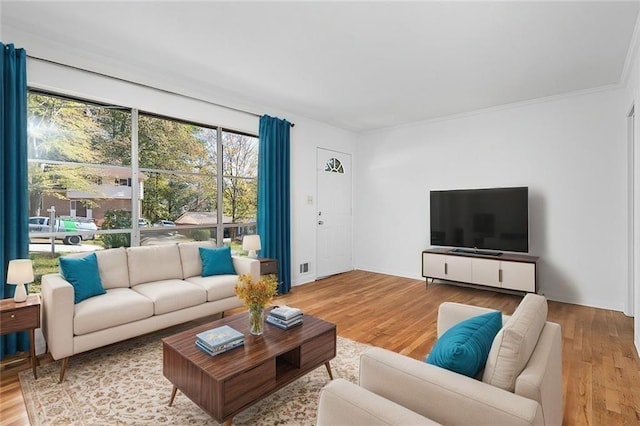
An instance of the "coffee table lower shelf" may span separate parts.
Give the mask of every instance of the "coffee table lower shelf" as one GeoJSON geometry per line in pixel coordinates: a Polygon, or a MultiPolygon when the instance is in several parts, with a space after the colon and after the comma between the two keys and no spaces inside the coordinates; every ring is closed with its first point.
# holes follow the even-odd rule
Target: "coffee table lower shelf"
{"type": "Polygon", "coordinates": [[[302,325],[286,331],[265,323],[265,333],[261,336],[253,336],[248,331],[248,314],[238,314],[163,339],[163,374],[173,385],[169,405],[172,404],[178,389],[217,421],[230,425],[234,416],[258,401],[324,364],[331,380],[332,376],[329,361],[336,356],[336,330],[335,325],[306,314],[302,325]],[[195,347],[195,335],[202,331],[221,326],[228,325],[245,334],[245,345],[220,355],[212,357],[195,347]]]}

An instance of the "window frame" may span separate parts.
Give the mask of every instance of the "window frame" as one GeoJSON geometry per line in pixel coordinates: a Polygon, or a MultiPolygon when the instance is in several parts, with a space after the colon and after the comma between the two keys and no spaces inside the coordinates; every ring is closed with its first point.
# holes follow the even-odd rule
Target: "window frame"
{"type": "MultiPolygon", "coordinates": [[[[257,162],[256,166],[256,176],[224,176],[224,163],[222,133],[227,132],[258,139],[258,135],[220,125],[206,124],[200,122],[144,111],[134,108],[106,103],[53,91],[44,90],[28,86],[28,94],[54,97],[64,101],[83,103],[95,107],[120,110],[131,114],[131,121],[130,166],[125,166],[94,163],[83,163],[29,158],[28,163],[52,164],[64,166],[83,167],[97,167],[104,170],[113,169],[126,169],[130,171],[131,193],[131,228],[115,229],[100,229],[95,232],[96,235],[102,235],[120,233],[130,233],[130,246],[140,246],[141,229],[138,218],[140,217],[139,204],[143,198],[140,197],[140,188],[138,177],[141,173],[150,172],[186,175],[211,176],[211,174],[188,172],[173,170],[162,170],[140,167],[138,145],[138,125],[141,114],[147,116],[158,118],[215,130],[216,134],[216,149],[218,153],[215,172],[217,205],[216,211],[218,223],[214,226],[190,225],[179,225],[175,229],[205,229],[216,228],[216,245],[220,246],[224,245],[224,239],[225,229],[258,226],[255,222],[224,224],[224,179],[257,179],[257,162]]],[[[58,232],[38,233],[34,236],[29,231],[29,238],[45,238],[72,235],[68,232],[58,232]]]]}

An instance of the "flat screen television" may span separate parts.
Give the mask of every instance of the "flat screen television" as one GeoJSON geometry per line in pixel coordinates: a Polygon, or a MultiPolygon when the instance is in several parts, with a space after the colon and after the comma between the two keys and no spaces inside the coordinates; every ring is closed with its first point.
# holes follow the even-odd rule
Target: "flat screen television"
{"type": "Polygon", "coordinates": [[[448,190],[430,191],[430,216],[431,246],[447,246],[457,248],[462,252],[472,253],[481,250],[493,250],[498,252],[489,252],[481,253],[499,255],[500,251],[521,252],[528,252],[528,187],[448,190]]]}

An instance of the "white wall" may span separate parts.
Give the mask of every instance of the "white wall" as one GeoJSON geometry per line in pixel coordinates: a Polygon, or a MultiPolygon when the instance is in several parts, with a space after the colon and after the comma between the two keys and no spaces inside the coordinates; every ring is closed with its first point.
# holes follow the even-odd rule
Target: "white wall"
{"type": "MultiPolygon", "coordinates": [[[[354,133],[336,128],[311,120],[298,117],[295,126],[292,131],[292,180],[291,185],[292,231],[292,284],[296,285],[311,282],[317,278],[316,257],[317,202],[316,198],[317,178],[316,152],[319,147],[354,155],[356,137],[354,133]],[[299,264],[309,262],[309,273],[299,274],[299,264]],[[308,197],[312,197],[312,203],[308,204],[308,197]]],[[[355,159],[351,163],[355,171],[355,159]]]]}
{"type": "Polygon", "coordinates": [[[625,92],[625,101],[628,109],[633,105],[635,106],[634,137],[631,142],[634,146],[629,150],[628,167],[628,202],[627,207],[628,213],[633,215],[629,222],[633,222],[633,234],[630,233],[629,246],[629,279],[631,287],[628,291],[628,297],[633,297],[633,303],[629,303],[624,313],[634,316],[634,341],[638,354],[640,354],[640,101],[640,55],[637,42],[635,46],[635,58],[632,64],[625,92]]]}
{"type": "Polygon", "coordinates": [[[210,125],[220,125],[237,130],[257,134],[259,118],[253,115],[238,112],[209,103],[175,95],[138,85],[132,84],[71,68],[28,58],[27,65],[27,80],[30,88],[60,93],[69,96],[92,100],[127,107],[140,109],[139,110],[210,125]]]}
{"type": "MultiPolygon", "coordinates": [[[[207,103],[69,68],[29,59],[28,64],[28,83],[30,87],[97,101],[139,109],[145,111],[211,125],[219,125],[229,128],[257,134],[259,121],[257,117],[207,103]]],[[[285,118],[296,125],[291,130],[291,202],[292,222],[291,226],[292,244],[292,285],[315,281],[316,233],[316,147],[322,147],[353,154],[356,134],[290,113],[271,109],[267,106],[250,105],[249,110],[285,118]],[[298,264],[309,261],[309,272],[301,275],[298,264]],[[312,196],[312,203],[308,205],[307,196],[312,196]]],[[[215,103],[224,103],[224,99],[215,103]]]]}
{"type": "Polygon", "coordinates": [[[627,240],[628,273],[627,278],[627,296],[625,300],[624,313],[629,316],[633,316],[637,309],[635,301],[635,291],[634,287],[638,280],[635,278],[638,261],[636,253],[640,254],[640,244],[637,250],[634,245],[638,244],[636,241],[637,237],[634,233],[634,228],[640,225],[640,221],[634,215],[638,210],[634,203],[638,201],[636,195],[639,188],[634,181],[638,178],[638,172],[633,169],[640,165],[634,157],[638,155],[636,147],[640,141],[638,119],[640,116],[640,106],[637,102],[638,96],[638,76],[638,59],[633,64],[629,73],[629,77],[625,89],[625,96],[624,100],[628,113],[633,109],[635,110],[635,117],[627,119],[627,211],[627,221],[628,225],[627,240]]]}
{"type": "Polygon", "coordinates": [[[355,267],[362,269],[415,278],[421,278],[421,250],[429,247],[429,190],[441,189],[528,186],[530,190],[530,253],[539,256],[539,290],[553,300],[622,310],[627,292],[626,117],[628,112],[623,89],[602,91],[484,111],[464,116],[394,128],[359,135],[356,153],[359,165],[355,179],[355,267]]]}

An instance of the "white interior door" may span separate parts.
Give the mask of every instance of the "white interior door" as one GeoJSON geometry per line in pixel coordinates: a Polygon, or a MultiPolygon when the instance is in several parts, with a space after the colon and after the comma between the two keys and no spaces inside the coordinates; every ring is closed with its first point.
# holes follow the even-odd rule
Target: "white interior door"
{"type": "Polygon", "coordinates": [[[352,180],[351,155],[323,149],[318,147],[317,152],[317,243],[317,274],[319,278],[351,270],[352,266],[352,180]]]}

